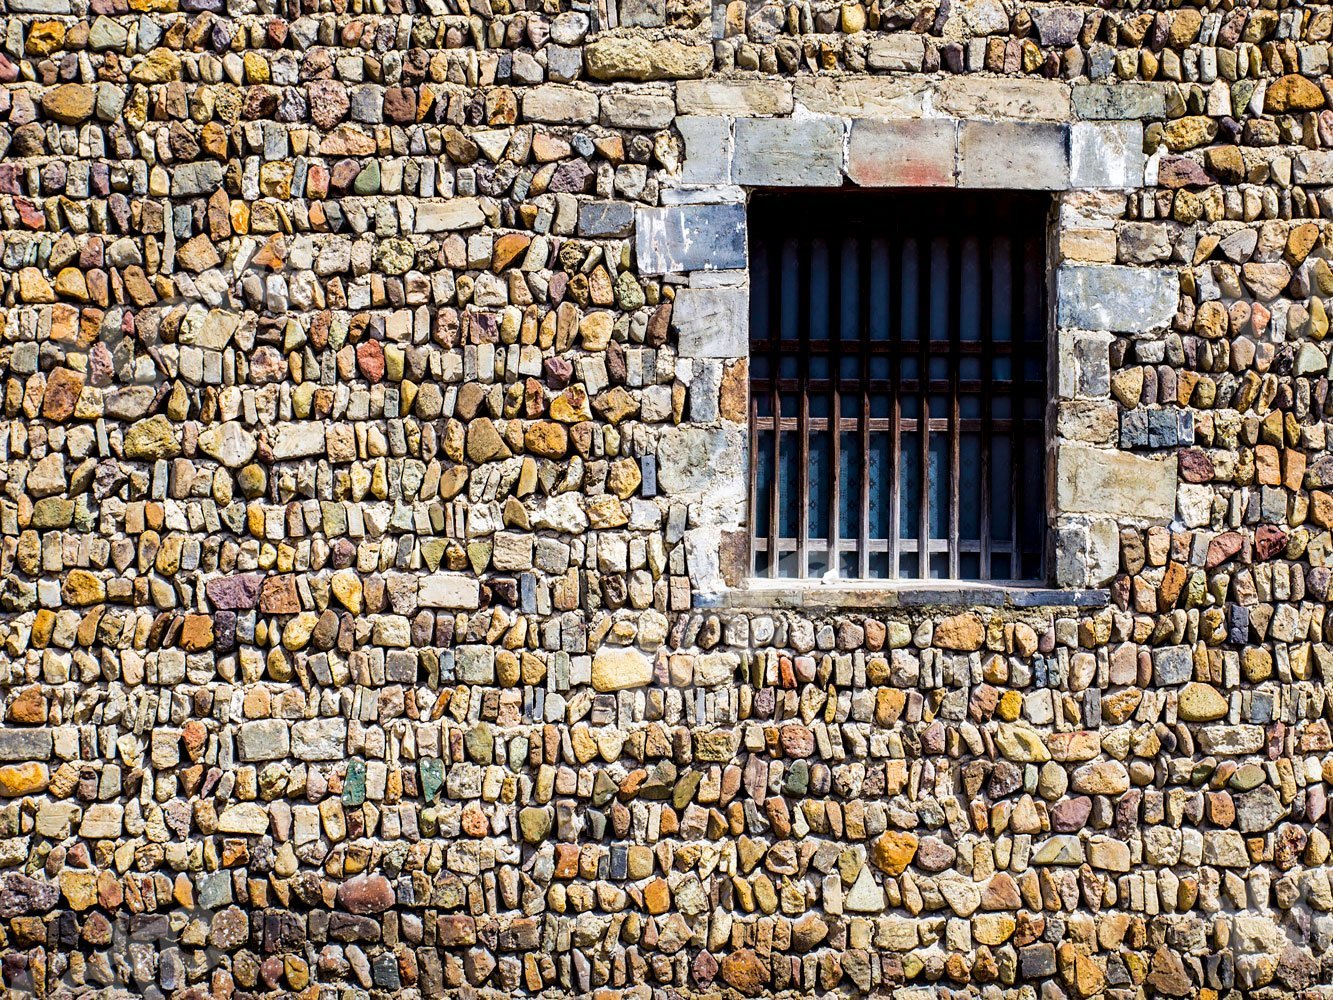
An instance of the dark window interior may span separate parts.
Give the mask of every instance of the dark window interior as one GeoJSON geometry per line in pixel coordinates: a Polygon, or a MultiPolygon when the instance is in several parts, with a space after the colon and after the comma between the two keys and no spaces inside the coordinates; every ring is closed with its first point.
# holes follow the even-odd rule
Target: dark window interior
{"type": "Polygon", "coordinates": [[[753,574],[768,578],[1044,580],[1046,523],[1044,433],[1046,381],[1045,235],[1049,201],[1038,195],[914,191],[901,193],[755,194],[750,207],[751,311],[751,496],[753,574]]]}

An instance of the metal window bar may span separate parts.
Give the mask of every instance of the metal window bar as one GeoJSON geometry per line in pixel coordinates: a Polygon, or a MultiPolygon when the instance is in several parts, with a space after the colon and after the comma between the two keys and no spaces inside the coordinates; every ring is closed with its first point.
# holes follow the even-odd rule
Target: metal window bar
{"type": "Polygon", "coordinates": [[[805,196],[756,194],[751,204],[751,454],[752,572],[766,578],[1043,580],[1045,575],[1044,411],[1046,398],[1045,201],[1040,196],[1012,195],[980,201],[967,193],[879,195],[860,193],[805,196]]]}

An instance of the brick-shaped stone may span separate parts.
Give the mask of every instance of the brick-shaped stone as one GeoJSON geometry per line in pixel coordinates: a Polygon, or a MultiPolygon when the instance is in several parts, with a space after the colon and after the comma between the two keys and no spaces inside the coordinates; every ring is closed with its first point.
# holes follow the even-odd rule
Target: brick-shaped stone
{"type": "Polygon", "coordinates": [[[954,185],[958,124],[950,119],[931,119],[892,121],[872,119],[859,119],[853,122],[849,143],[848,176],[853,182],[866,187],[934,187],[954,185]]]}
{"type": "Polygon", "coordinates": [[[670,96],[651,94],[625,93],[608,93],[601,98],[600,121],[603,126],[636,129],[660,129],[670,124],[676,113],[676,105],[670,96]]]}
{"type": "Polygon", "coordinates": [[[1178,307],[1179,281],[1176,271],[1114,265],[1064,264],[1057,272],[1057,321],[1060,326],[1117,333],[1140,333],[1160,328],[1171,322],[1178,307]]]}
{"type": "Polygon", "coordinates": [[[1063,514],[1085,514],[1159,521],[1169,520],[1174,513],[1178,476],[1177,459],[1174,454],[1164,459],[1150,458],[1123,451],[1093,448],[1083,444],[1063,443],[1057,451],[1057,510],[1063,514]]]}
{"type": "Polygon", "coordinates": [[[630,235],[634,224],[634,212],[632,204],[625,201],[582,202],[579,207],[578,224],[578,232],[581,236],[598,238],[603,237],[622,237],[630,235]]]}
{"type": "Polygon", "coordinates": [[[441,573],[423,577],[419,580],[417,599],[420,606],[429,608],[474,609],[479,606],[479,583],[475,578],[459,574],[449,574],[441,573]]]}
{"type": "Polygon", "coordinates": [[[1068,130],[1064,125],[1035,122],[1006,122],[964,121],[960,129],[958,182],[960,187],[1023,190],[1063,190],[1069,186],[1068,130]]]}
{"type": "Polygon", "coordinates": [[[1074,86],[1072,90],[1072,102],[1075,115],[1083,120],[1142,120],[1164,118],[1167,112],[1167,90],[1175,85],[1118,80],[1114,83],[1087,83],[1074,86]]]}
{"type": "Polygon", "coordinates": [[[688,80],[678,83],[676,91],[677,111],[682,115],[769,116],[790,114],[793,109],[792,84],[786,81],[778,79],[736,81],[714,80],[688,80]]]}
{"type": "Polygon", "coordinates": [[[1143,148],[1143,127],[1139,121],[1074,123],[1070,129],[1070,186],[1075,189],[1091,188],[1131,189],[1143,185],[1146,159],[1143,148]]]}
{"type": "Polygon", "coordinates": [[[841,185],[843,158],[843,122],[837,118],[818,117],[805,119],[737,119],[732,174],[735,183],[750,186],[834,187],[841,185]]]}
{"type": "Polygon", "coordinates": [[[522,97],[523,116],[527,121],[558,124],[591,124],[597,120],[599,104],[597,94],[571,86],[559,84],[546,84],[524,90],[522,97]]]}
{"type": "Polygon", "coordinates": [[[749,340],[748,319],[748,291],[747,287],[682,288],[677,294],[672,312],[672,322],[678,337],[677,353],[682,357],[697,358],[738,358],[747,356],[749,340]]]}
{"type": "Polygon", "coordinates": [[[731,183],[731,165],[734,147],[731,120],[716,116],[680,116],[675,123],[684,143],[684,157],[680,177],[681,183],[687,185],[723,185],[731,183]]]}
{"type": "Polygon", "coordinates": [[[746,265],[746,228],[745,206],[738,204],[707,204],[703,205],[680,205],[638,210],[636,220],[635,243],[640,272],[646,274],[658,274],[699,270],[724,270],[742,268],[746,265]]]}

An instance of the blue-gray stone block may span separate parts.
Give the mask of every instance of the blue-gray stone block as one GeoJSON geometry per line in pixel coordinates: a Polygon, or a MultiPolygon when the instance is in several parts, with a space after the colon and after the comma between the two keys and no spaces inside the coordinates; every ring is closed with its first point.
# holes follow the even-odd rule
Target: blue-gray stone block
{"type": "Polygon", "coordinates": [[[578,224],[578,235],[586,237],[622,237],[630,234],[634,221],[632,204],[622,201],[585,202],[579,207],[578,224]]]}
{"type": "Polygon", "coordinates": [[[701,270],[741,269],[746,267],[746,228],[745,207],[739,203],[722,204],[697,204],[638,209],[635,228],[635,241],[640,273],[650,275],[701,270]]]}

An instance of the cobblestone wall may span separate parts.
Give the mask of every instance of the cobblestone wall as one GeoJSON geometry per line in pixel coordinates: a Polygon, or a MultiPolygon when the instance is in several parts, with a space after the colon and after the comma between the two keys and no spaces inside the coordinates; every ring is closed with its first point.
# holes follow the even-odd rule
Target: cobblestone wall
{"type": "Polygon", "coordinates": [[[1045,5],[1010,0],[821,4],[505,0],[0,0],[0,372],[0,976],[11,995],[67,996],[106,989],[175,997],[879,995],[1279,997],[1333,981],[1329,821],[1333,462],[1327,449],[1333,130],[1328,71],[1333,7],[1045,5]],[[1052,593],[816,598],[746,594],[746,363],[745,197],[754,186],[1020,187],[1052,192],[1052,593]]]}

